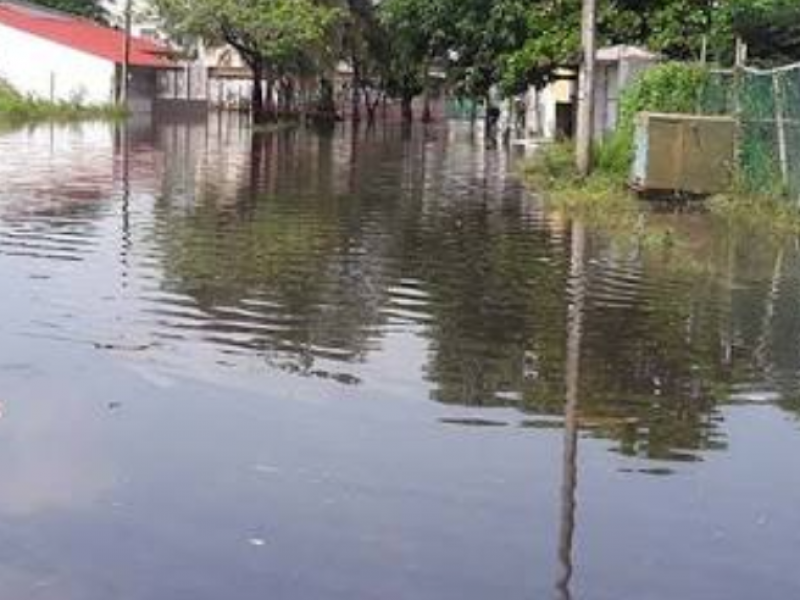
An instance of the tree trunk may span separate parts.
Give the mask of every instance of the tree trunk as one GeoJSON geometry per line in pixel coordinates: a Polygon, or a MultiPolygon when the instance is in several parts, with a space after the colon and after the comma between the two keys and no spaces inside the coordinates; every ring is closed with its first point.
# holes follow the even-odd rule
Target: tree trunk
{"type": "Polygon", "coordinates": [[[352,105],[351,110],[351,117],[354,123],[360,122],[361,118],[361,70],[359,62],[354,57],[353,62],[353,70],[351,96],[351,101],[352,105]]]}
{"type": "Polygon", "coordinates": [[[252,86],[251,107],[253,122],[256,124],[263,124],[267,119],[264,104],[263,76],[264,70],[261,64],[255,63],[251,65],[252,75],[252,86]]]}
{"type": "Polygon", "coordinates": [[[294,117],[296,117],[297,109],[297,89],[296,91],[297,81],[290,77],[286,81],[286,91],[287,111],[294,117]]]}
{"type": "Polygon", "coordinates": [[[401,105],[402,117],[403,121],[408,123],[413,122],[414,117],[413,110],[413,103],[414,95],[407,93],[403,93],[401,100],[401,105]]]}
{"type": "Polygon", "coordinates": [[[431,123],[433,120],[432,112],[431,108],[429,95],[426,92],[424,100],[424,105],[422,119],[423,123],[431,123]]]}
{"type": "Polygon", "coordinates": [[[423,104],[424,103],[422,118],[423,123],[432,123],[432,115],[430,99],[430,67],[427,63],[423,66],[425,70],[423,75],[424,81],[423,104]]]}
{"type": "Polygon", "coordinates": [[[287,76],[281,79],[278,83],[278,95],[279,93],[278,106],[279,116],[281,117],[294,118],[295,102],[295,91],[293,79],[287,76]]]}
{"type": "Polygon", "coordinates": [[[277,111],[275,101],[275,82],[272,76],[270,74],[267,79],[265,107],[266,120],[273,122],[277,120],[277,111]]]}
{"type": "Polygon", "coordinates": [[[368,123],[370,125],[374,125],[377,111],[380,101],[380,97],[378,94],[374,99],[370,90],[366,88],[363,94],[365,106],[366,106],[368,123]]]}
{"type": "Polygon", "coordinates": [[[336,120],[336,102],[334,96],[334,91],[332,82],[326,78],[322,78],[320,81],[320,99],[317,111],[318,118],[325,120],[336,120]]]}

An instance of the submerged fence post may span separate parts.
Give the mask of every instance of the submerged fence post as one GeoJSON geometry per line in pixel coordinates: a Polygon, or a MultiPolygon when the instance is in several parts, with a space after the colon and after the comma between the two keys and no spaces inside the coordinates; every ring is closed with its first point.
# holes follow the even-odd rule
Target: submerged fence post
{"type": "Polygon", "coordinates": [[[789,182],[787,140],[786,135],[783,91],[781,86],[780,77],[778,72],[773,72],[772,78],[774,101],[773,100],[774,107],[778,148],[778,155],[781,174],[781,181],[782,185],[786,190],[789,182]]]}

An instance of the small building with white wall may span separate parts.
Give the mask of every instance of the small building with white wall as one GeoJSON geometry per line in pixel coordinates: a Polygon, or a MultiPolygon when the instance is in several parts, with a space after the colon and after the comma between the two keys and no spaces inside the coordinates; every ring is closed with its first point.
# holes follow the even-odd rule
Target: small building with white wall
{"type": "Polygon", "coordinates": [[[573,71],[566,69],[558,69],[554,74],[553,80],[542,89],[530,88],[524,99],[525,113],[525,137],[538,137],[549,140],[567,138],[573,135],[575,115],[574,105],[577,88],[577,76],[573,71]]]}
{"type": "MultiPolygon", "coordinates": [[[[79,102],[85,104],[110,104],[116,99],[124,60],[125,36],[122,31],[101,25],[90,20],[24,3],[0,0],[0,78],[21,93],[45,100],[60,102],[79,102]]],[[[172,60],[166,47],[150,40],[132,37],[130,41],[129,68],[129,109],[135,113],[144,113],[153,111],[158,95],[157,74],[177,68],[177,64],[172,60]]]]}
{"type": "Polygon", "coordinates": [[[660,61],[660,56],[644,48],[624,45],[619,45],[598,49],[597,56],[594,119],[595,136],[601,138],[616,130],[619,116],[621,96],[625,89],[635,82],[639,75],[660,61]]]}
{"type": "MultiPolygon", "coordinates": [[[[597,56],[594,113],[594,130],[596,138],[600,139],[616,129],[619,117],[621,96],[626,89],[635,82],[639,75],[659,62],[661,56],[639,47],[620,45],[598,49],[597,56]]],[[[526,112],[524,137],[533,137],[549,140],[573,137],[578,89],[578,71],[564,68],[556,70],[553,80],[541,89],[531,88],[524,98],[526,112]]]]}

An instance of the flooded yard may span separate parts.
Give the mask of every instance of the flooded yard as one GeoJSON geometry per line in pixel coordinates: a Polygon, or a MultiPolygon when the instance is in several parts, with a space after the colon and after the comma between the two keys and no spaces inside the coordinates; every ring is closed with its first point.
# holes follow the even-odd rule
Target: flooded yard
{"type": "Polygon", "coordinates": [[[800,597],[795,551],[800,545],[800,360],[800,250],[797,245],[726,228],[699,213],[656,216],[673,228],[681,243],[657,245],[612,236],[547,209],[515,176],[519,156],[486,146],[465,127],[290,130],[256,134],[234,117],[205,122],[134,123],[123,132],[106,125],[37,126],[0,134],[0,597],[45,600],[472,599],[504,598],[721,600],[800,597]]]}

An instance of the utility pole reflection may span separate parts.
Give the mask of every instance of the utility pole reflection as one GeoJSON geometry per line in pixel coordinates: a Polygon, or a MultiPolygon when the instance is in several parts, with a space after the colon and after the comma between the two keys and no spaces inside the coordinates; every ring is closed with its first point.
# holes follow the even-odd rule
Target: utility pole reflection
{"type": "Polygon", "coordinates": [[[556,586],[562,600],[572,599],[571,589],[574,569],[573,551],[576,523],[578,472],[579,408],[579,391],[580,359],[586,290],[585,257],[586,236],[583,224],[573,221],[571,232],[571,263],[568,289],[570,298],[567,319],[567,343],[566,347],[564,437],[560,524],[558,554],[560,571],[556,586]]]}

